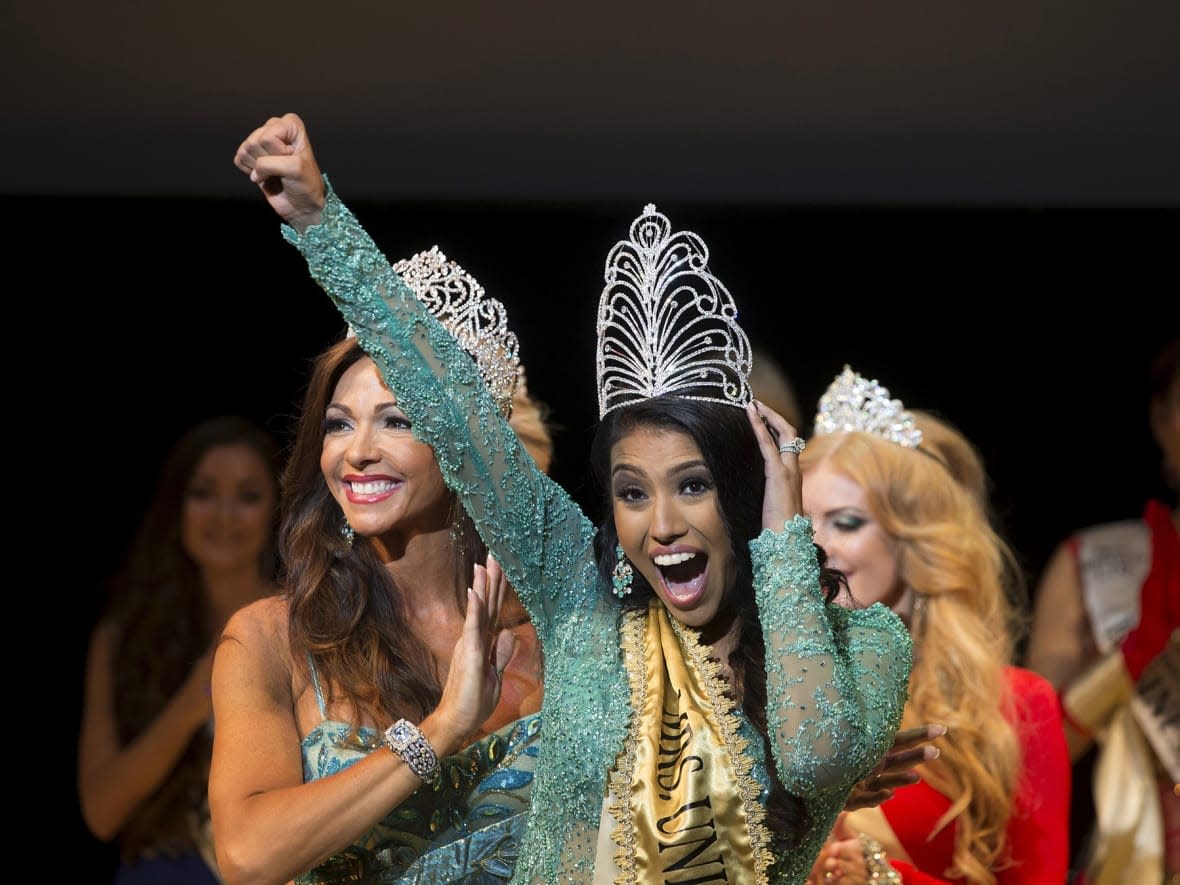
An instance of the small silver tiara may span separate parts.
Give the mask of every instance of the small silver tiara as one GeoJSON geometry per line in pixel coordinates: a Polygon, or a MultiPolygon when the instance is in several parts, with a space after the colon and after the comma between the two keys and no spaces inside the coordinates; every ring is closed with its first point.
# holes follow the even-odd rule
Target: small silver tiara
{"type": "Polygon", "coordinates": [[[904,447],[917,448],[922,440],[922,433],[900,400],[891,398],[888,390],[876,381],[867,379],[845,365],[843,371],[834,379],[820,399],[813,429],[815,435],[855,431],[874,433],[904,447]]]}
{"type": "Polygon", "coordinates": [[[737,308],[728,290],[708,269],[708,249],[701,237],[690,231],[672,232],[668,218],[649,203],[630,226],[630,239],[617,242],[607,257],[597,322],[597,374],[600,418],[614,409],[666,394],[742,407],[753,399],[748,379],[752,363],[751,343],[737,322],[737,308]]]}
{"type": "Polygon", "coordinates": [[[511,416],[514,393],[520,372],[520,363],[517,336],[507,328],[506,310],[500,301],[485,296],[484,288],[456,262],[449,260],[436,246],[395,263],[392,268],[414,292],[420,300],[475,361],[483,381],[505,417],[511,416]]]}

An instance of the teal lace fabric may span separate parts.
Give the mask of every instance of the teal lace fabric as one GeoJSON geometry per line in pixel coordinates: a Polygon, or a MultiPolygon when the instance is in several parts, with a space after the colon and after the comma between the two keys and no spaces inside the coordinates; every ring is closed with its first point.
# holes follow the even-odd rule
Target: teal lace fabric
{"type": "MultiPolygon", "coordinates": [[[[394,883],[412,885],[443,882],[476,885],[507,882],[513,871],[529,801],[540,736],[540,715],[533,715],[516,721],[454,755],[440,761],[440,775],[392,811],[363,840],[332,857],[307,874],[296,878],[296,885],[334,885],[338,883],[394,883]]],[[[310,732],[303,742],[305,783],[347,768],[370,752],[387,752],[375,730],[364,728],[355,733],[349,724],[326,720],[310,732]]]]}
{"type": "MultiPolygon", "coordinates": [[[[609,587],[600,583],[593,555],[593,526],[565,491],[536,468],[481,382],[474,363],[420,303],[329,185],[322,222],[301,234],[284,225],[283,236],[303,253],[312,275],[336,305],[411,420],[415,437],[433,447],[447,485],[456,492],[531,615],[544,655],[543,739],[513,882],[591,882],[607,776],[621,750],[633,710],[619,638],[620,612],[609,587]]],[[[773,882],[801,884],[834,814],[855,782],[870,770],[890,743],[899,722],[909,671],[909,638],[899,620],[882,607],[848,615],[823,604],[809,522],[802,519],[779,533],[765,533],[751,545],[758,565],[756,591],[769,646],[774,760],[762,759],[762,741],[752,740],[750,751],[764,786],[770,760],[786,785],[806,802],[817,825],[805,848],[775,863],[773,882]]]]}
{"type": "Polygon", "coordinates": [[[814,550],[811,520],[798,515],[779,532],[765,531],[750,543],[755,589],[766,650],[768,719],[775,765],[787,791],[808,801],[812,824],[799,849],[775,863],[782,882],[802,882],[853,785],[888,751],[903,714],[912,662],[912,641],[906,626],[890,609],[878,603],[865,609],[851,610],[824,601],[819,583],[819,566],[814,550]],[[795,597],[793,603],[783,598],[784,591],[795,597]]]}

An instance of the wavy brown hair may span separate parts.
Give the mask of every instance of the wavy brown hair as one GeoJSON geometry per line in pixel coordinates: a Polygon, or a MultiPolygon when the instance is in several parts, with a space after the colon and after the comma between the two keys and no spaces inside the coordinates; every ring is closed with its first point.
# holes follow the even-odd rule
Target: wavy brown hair
{"type": "MultiPolygon", "coordinates": [[[[333,700],[346,702],[360,718],[383,724],[404,717],[419,721],[437,706],[442,692],[432,655],[413,630],[395,580],[362,535],[350,546],[340,533],[345,520],[324,479],[320,465],[326,411],[341,376],[366,354],[354,338],[346,338],[323,351],[314,362],[282,481],[281,494],[283,518],[279,537],[281,557],[285,564],[284,595],[289,605],[289,637],[294,666],[306,666],[303,652],[312,656],[321,686],[333,700]]],[[[463,612],[461,593],[476,563],[483,562],[487,552],[465,510],[453,499],[455,607],[463,612]]]]}
{"type": "MultiPolygon", "coordinates": [[[[113,686],[116,723],[121,744],[131,742],[155,719],[185,681],[196,661],[208,650],[214,629],[206,603],[206,592],[198,566],[183,548],[181,523],[187,490],[197,467],[208,452],[216,448],[245,445],[257,452],[269,467],[277,498],[280,450],[272,435],[242,416],[218,416],[192,427],[172,448],[159,475],[152,498],[133,539],[123,565],[109,581],[110,601],[105,620],[116,628],[113,662],[113,686]]],[[[196,847],[192,825],[205,804],[212,737],[208,730],[197,730],[170,776],[133,814],[119,834],[120,852],[124,860],[133,860],[149,849],[178,852],[196,847]]],[[[262,575],[273,580],[276,569],[275,537],[278,517],[277,507],[270,543],[259,566],[262,575]]]]}

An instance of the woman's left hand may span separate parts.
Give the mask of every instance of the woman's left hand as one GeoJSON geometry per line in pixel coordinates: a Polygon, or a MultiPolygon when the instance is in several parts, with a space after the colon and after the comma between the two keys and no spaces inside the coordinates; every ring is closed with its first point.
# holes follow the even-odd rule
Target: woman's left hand
{"type": "Polygon", "coordinates": [[[897,787],[914,784],[921,780],[915,766],[937,759],[941,752],[932,742],[946,733],[946,726],[930,724],[896,732],[892,747],[868,776],[855,785],[844,806],[844,812],[876,806],[889,799],[897,787]]]}
{"type": "Polygon", "coordinates": [[[775,411],[755,399],[745,408],[764,459],[765,489],[763,503],[763,528],[782,532],[785,523],[802,512],[801,475],[797,455],[802,448],[802,440],[798,438],[794,427],[775,411]]]}
{"type": "Polygon", "coordinates": [[[467,599],[467,608],[462,635],[456,643],[438,706],[433,714],[443,728],[442,749],[448,755],[467,741],[495,710],[500,698],[503,671],[514,654],[516,639],[510,629],[499,627],[500,610],[504,597],[510,592],[508,582],[497,560],[489,554],[486,566],[476,565],[467,599]],[[449,738],[456,742],[454,748],[445,740],[449,738]]]}

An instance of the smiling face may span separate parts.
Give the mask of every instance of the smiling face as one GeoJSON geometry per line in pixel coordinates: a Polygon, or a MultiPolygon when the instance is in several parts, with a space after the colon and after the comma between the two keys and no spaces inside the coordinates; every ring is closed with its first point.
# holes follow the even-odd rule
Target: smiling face
{"type": "Polygon", "coordinates": [[[201,457],[184,491],[181,520],[181,543],[186,552],[204,571],[218,571],[257,568],[270,540],[277,493],[268,463],[250,444],[232,443],[212,447],[201,457]]]}
{"type": "Polygon", "coordinates": [[[610,450],[610,482],[613,516],[619,542],[634,568],[643,575],[672,614],[683,623],[699,629],[713,622],[724,605],[733,569],[733,550],[720,510],[714,479],[697,445],[688,434],[675,430],[640,426],[623,435],[610,450]]]}
{"type": "Polygon", "coordinates": [[[431,448],[413,437],[409,421],[382,380],[372,360],[366,357],[352,364],[340,378],[325,413],[320,465],[325,481],[353,529],[362,536],[407,537],[414,534],[448,529],[451,500],[431,448]]]}
{"type": "Polygon", "coordinates": [[[848,581],[849,592],[857,605],[864,606],[877,602],[887,605],[908,622],[913,603],[913,594],[905,586],[900,573],[898,543],[874,518],[865,490],[845,474],[835,471],[827,460],[807,469],[803,473],[803,506],[805,514],[812,519],[815,532],[814,540],[828,553],[827,565],[844,573],[848,581]]]}

